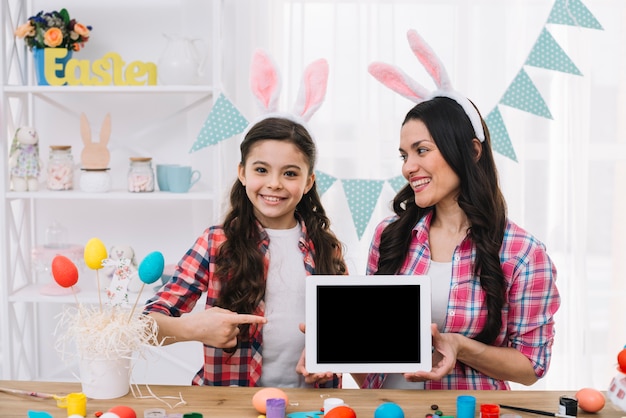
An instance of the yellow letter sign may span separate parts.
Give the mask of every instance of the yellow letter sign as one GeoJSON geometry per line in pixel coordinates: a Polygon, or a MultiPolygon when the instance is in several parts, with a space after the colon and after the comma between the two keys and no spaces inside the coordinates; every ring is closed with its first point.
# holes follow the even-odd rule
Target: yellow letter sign
{"type": "Polygon", "coordinates": [[[112,81],[114,85],[157,85],[157,69],[156,64],[149,62],[132,61],[125,68],[125,63],[119,54],[112,52],[107,53],[101,58],[92,62],[85,60],[70,59],[66,65],[64,77],[56,77],[56,71],[62,69],[62,64],[56,61],[63,58],[67,55],[67,50],[62,48],[45,48],[44,53],[45,76],[49,85],[53,86],[70,85],[110,85],[112,81]]]}

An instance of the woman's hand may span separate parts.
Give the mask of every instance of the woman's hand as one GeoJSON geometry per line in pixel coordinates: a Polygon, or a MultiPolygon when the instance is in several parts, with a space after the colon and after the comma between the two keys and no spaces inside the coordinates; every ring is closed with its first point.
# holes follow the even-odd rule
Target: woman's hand
{"type": "MultiPolygon", "coordinates": [[[[328,382],[333,380],[334,375],[332,372],[320,373],[316,373],[312,374],[307,371],[305,365],[305,351],[304,349],[299,360],[296,367],[296,372],[302,375],[305,379],[305,383],[310,384],[316,384],[321,385],[328,382]]],[[[305,324],[299,323],[299,328],[301,332],[305,333],[305,324]]]]}
{"type": "Polygon", "coordinates": [[[405,373],[404,376],[407,381],[416,382],[431,380],[440,380],[448,374],[454,369],[457,360],[458,348],[458,344],[456,340],[456,334],[442,333],[439,332],[436,324],[431,324],[432,342],[434,350],[432,356],[432,367],[430,371],[421,371],[413,373],[405,373]]]}

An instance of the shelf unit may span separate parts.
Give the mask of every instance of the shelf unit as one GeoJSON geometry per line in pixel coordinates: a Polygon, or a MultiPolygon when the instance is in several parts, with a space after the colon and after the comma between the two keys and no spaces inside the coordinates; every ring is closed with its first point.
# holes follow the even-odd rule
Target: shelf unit
{"type": "MultiPolygon", "coordinates": [[[[0,244],[0,323],[0,375],[2,379],[52,380],[42,366],[56,357],[43,358],[50,347],[48,340],[53,331],[50,327],[51,314],[67,303],[97,303],[100,299],[91,282],[75,296],[43,296],[39,289],[51,277],[44,277],[32,267],[31,250],[43,244],[45,227],[53,220],[63,219],[62,224],[70,229],[70,240],[84,244],[92,236],[102,237],[107,246],[117,244],[120,239],[132,240],[138,257],[163,246],[167,262],[176,262],[202,230],[217,219],[220,209],[219,197],[223,192],[222,169],[219,151],[186,157],[188,150],[208,112],[219,94],[221,75],[221,38],[222,0],[142,0],[134,2],[119,1],[105,6],[73,0],[67,0],[59,5],[33,0],[9,0],[0,2],[1,25],[0,40],[3,46],[3,59],[0,67],[0,136],[3,146],[0,155],[6,169],[0,170],[0,190],[2,194],[0,225],[3,235],[0,244]],[[53,10],[64,6],[80,21],[94,26],[91,39],[85,48],[91,55],[73,55],[77,59],[95,59],[115,48],[117,44],[105,45],[108,38],[105,10],[120,10],[114,15],[129,20],[149,15],[153,32],[144,35],[149,39],[158,39],[157,25],[173,30],[185,30],[188,20],[209,18],[200,36],[209,39],[210,74],[197,85],[123,86],[39,86],[35,84],[31,57],[22,40],[14,40],[13,29],[39,10],[53,10]],[[78,119],[81,112],[86,113],[97,141],[101,116],[108,111],[112,116],[112,132],[110,143],[113,189],[106,193],[86,193],[79,190],[49,192],[45,185],[45,170],[48,145],[71,142],[75,164],[79,160],[81,145],[78,119]],[[154,163],[183,162],[203,171],[201,181],[188,193],[131,193],[124,190],[129,157],[139,153],[151,155],[154,163]],[[19,126],[33,126],[39,131],[42,172],[39,191],[15,192],[10,190],[10,181],[6,164],[13,134],[19,126]]],[[[127,50],[121,55],[134,60],[134,55],[147,54],[152,47],[152,59],[141,59],[156,62],[155,46],[148,47],[139,40],[121,43],[127,50]]],[[[185,365],[173,355],[153,349],[160,356],[172,360],[174,369],[185,365]]],[[[79,285],[94,272],[80,272],[79,285]]],[[[149,291],[143,290],[142,300],[149,298],[149,291]]],[[[62,376],[58,380],[69,380],[72,376],[62,376]]],[[[196,21],[193,27],[202,28],[196,21]]]]}

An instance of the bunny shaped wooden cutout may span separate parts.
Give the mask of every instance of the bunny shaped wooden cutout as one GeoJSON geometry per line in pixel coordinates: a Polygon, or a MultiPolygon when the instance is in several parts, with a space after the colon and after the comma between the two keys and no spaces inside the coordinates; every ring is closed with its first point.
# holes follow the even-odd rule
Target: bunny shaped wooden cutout
{"type": "Polygon", "coordinates": [[[80,127],[81,135],[84,147],[81,154],[82,169],[93,170],[100,170],[107,169],[110,161],[110,153],[108,149],[108,145],[111,131],[111,121],[110,114],[106,115],[102,124],[100,132],[100,138],[99,142],[93,142],[92,138],[90,125],[84,113],[82,113],[80,127]]]}

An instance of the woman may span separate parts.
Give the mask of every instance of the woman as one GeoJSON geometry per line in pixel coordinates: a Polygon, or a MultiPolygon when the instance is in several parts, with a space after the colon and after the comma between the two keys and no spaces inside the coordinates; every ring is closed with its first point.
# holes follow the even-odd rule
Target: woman
{"type": "Polygon", "coordinates": [[[357,382],[364,388],[412,388],[465,390],[509,388],[508,380],[530,386],[545,374],[549,366],[554,335],[554,315],[561,302],[555,283],[556,270],[541,242],[507,218],[505,201],[500,189],[487,126],[475,107],[465,97],[463,105],[457,94],[440,94],[418,104],[408,112],[402,125],[399,151],[403,162],[402,172],[408,183],[393,199],[394,214],[378,225],[371,245],[368,262],[368,274],[427,274],[431,277],[433,316],[433,370],[399,375],[354,375],[357,382]]]}

